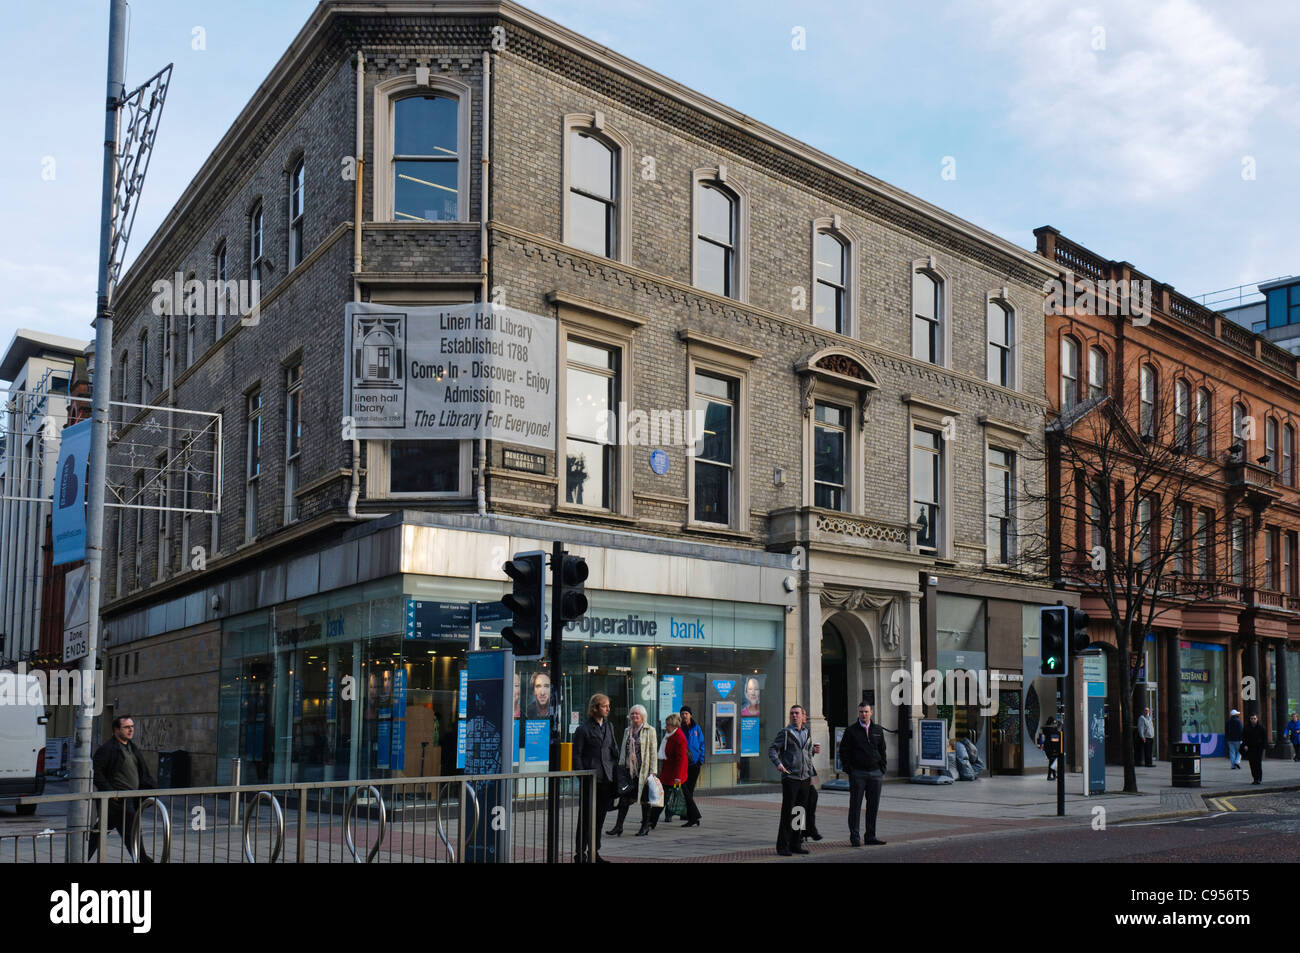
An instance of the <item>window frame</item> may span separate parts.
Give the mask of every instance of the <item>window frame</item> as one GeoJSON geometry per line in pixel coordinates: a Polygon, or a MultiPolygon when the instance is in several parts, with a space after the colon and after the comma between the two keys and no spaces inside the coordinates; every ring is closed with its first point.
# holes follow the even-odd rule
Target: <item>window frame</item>
{"type": "Polygon", "coordinates": [[[912,360],[938,367],[949,368],[951,351],[951,284],[946,274],[938,268],[935,259],[931,258],[913,261],[910,268],[908,293],[911,310],[909,341],[910,345],[908,353],[912,360]],[[918,273],[925,275],[935,282],[935,303],[936,315],[933,320],[918,314],[916,297],[915,278],[918,273]],[[930,322],[934,326],[931,331],[932,350],[937,349],[937,360],[932,357],[928,359],[917,356],[917,320],[930,322]]]}
{"type": "Polygon", "coordinates": [[[618,262],[629,261],[632,192],[631,185],[631,159],[632,143],[626,136],[608,125],[603,112],[577,113],[565,115],[561,123],[562,175],[561,241],[581,254],[618,262]],[[580,248],[572,243],[571,233],[572,215],[570,211],[571,180],[570,173],[572,158],[570,145],[571,134],[576,132],[595,138],[614,151],[614,209],[612,219],[614,249],[612,255],[600,255],[580,248]]]}
{"type": "Polygon", "coordinates": [[[1079,376],[1080,372],[1079,361],[1081,346],[1077,339],[1070,335],[1062,335],[1059,356],[1061,385],[1060,390],[1060,407],[1062,412],[1066,412],[1072,409],[1081,402],[1080,397],[1079,376]],[[1067,399],[1067,385],[1073,385],[1073,399],[1067,399]],[[1073,348],[1073,353],[1067,360],[1067,348],[1073,348]]]}
{"type": "Polygon", "coordinates": [[[939,456],[939,507],[940,517],[936,530],[936,544],[933,549],[920,546],[919,533],[910,533],[912,552],[931,553],[937,559],[951,559],[954,552],[954,518],[952,500],[952,489],[954,485],[954,456],[944,436],[946,418],[950,418],[950,426],[959,426],[961,411],[957,408],[935,403],[908,393],[902,398],[908,406],[906,439],[907,443],[906,511],[909,525],[912,521],[914,502],[913,450],[916,429],[934,432],[937,436],[937,452],[939,456]]]}
{"type": "Polygon", "coordinates": [[[1016,488],[1018,454],[1015,450],[986,441],[985,452],[985,532],[986,564],[993,566],[1011,566],[1017,557],[1016,545],[1019,503],[1016,488]],[[991,494],[990,476],[995,472],[1001,473],[1004,492],[1001,501],[1003,515],[996,518],[990,507],[995,497],[991,494]],[[991,543],[994,518],[1002,520],[1008,525],[999,528],[998,547],[995,554],[991,543]],[[1004,454],[1005,464],[995,464],[992,459],[992,453],[1004,454]]]}
{"type": "Polygon", "coordinates": [[[374,220],[378,222],[402,224],[395,216],[392,166],[394,161],[395,127],[395,104],[399,99],[422,96],[440,96],[457,101],[458,214],[455,220],[431,223],[406,222],[412,225],[446,225],[473,221],[478,213],[472,208],[471,171],[473,145],[471,122],[475,103],[472,87],[449,77],[436,74],[429,70],[426,83],[421,84],[416,73],[403,74],[376,84],[372,94],[372,132],[373,138],[371,180],[374,220]]]}
{"type": "Polygon", "coordinates": [[[858,488],[860,482],[860,465],[857,450],[861,442],[859,433],[861,428],[856,419],[858,415],[858,396],[849,392],[831,393],[827,387],[822,392],[813,396],[813,409],[809,421],[808,459],[806,465],[809,488],[807,505],[822,509],[851,514],[862,512],[858,488]],[[818,481],[816,471],[817,432],[822,429],[842,434],[843,446],[842,454],[843,482],[839,484],[842,504],[838,507],[823,506],[817,502],[817,490],[820,485],[835,486],[837,485],[818,481]],[[838,425],[817,420],[818,407],[825,407],[843,412],[844,424],[838,425]]]}
{"type": "Polygon", "coordinates": [[[244,542],[257,540],[260,478],[263,470],[262,463],[263,435],[262,420],[265,404],[260,385],[251,389],[245,393],[245,478],[244,511],[244,542]],[[256,447],[256,471],[255,473],[254,449],[256,447]]]}
{"type": "Polygon", "coordinates": [[[683,529],[707,532],[728,532],[750,536],[750,448],[749,429],[752,404],[749,393],[751,362],[761,356],[760,352],[687,329],[679,332],[679,336],[686,344],[686,387],[688,410],[693,414],[696,403],[696,376],[700,373],[732,380],[737,385],[732,424],[733,440],[731,471],[731,504],[728,524],[697,521],[696,446],[687,447],[687,518],[683,529]]]}
{"type": "Polygon", "coordinates": [[[144,405],[148,403],[147,398],[151,396],[149,388],[152,383],[148,375],[149,349],[149,331],[147,326],[141,328],[137,339],[139,358],[138,362],[140,370],[137,382],[137,403],[144,405]]]}
{"type": "Polygon", "coordinates": [[[1207,459],[1212,456],[1214,448],[1213,430],[1211,425],[1213,413],[1213,396],[1209,388],[1201,387],[1196,390],[1194,397],[1194,419],[1193,423],[1194,447],[1196,454],[1207,459]]]}
{"type": "MultiPolygon", "coordinates": [[[[854,338],[858,332],[856,316],[859,287],[859,241],[856,233],[845,224],[839,214],[814,219],[811,224],[810,267],[809,323],[815,330],[854,338]],[[816,325],[816,302],[818,285],[823,283],[818,275],[817,240],[822,233],[840,242],[844,284],[838,293],[843,297],[841,329],[835,331],[816,325]]],[[[828,282],[824,282],[829,287],[836,287],[828,282]]]]}
{"type": "Polygon", "coordinates": [[[263,203],[260,199],[251,207],[248,218],[248,244],[249,264],[248,277],[250,282],[256,281],[260,284],[265,256],[265,219],[263,203]]]}
{"type": "Polygon", "coordinates": [[[704,240],[716,245],[716,241],[701,237],[700,208],[701,188],[713,188],[729,198],[732,203],[733,242],[731,255],[732,288],[731,293],[719,296],[744,303],[749,301],[749,191],[730,172],[724,164],[714,167],[695,169],[692,174],[691,187],[691,261],[690,282],[693,287],[707,294],[718,294],[699,287],[699,243],[704,240]]]}
{"type": "Polygon", "coordinates": [[[229,273],[228,248],[228,242],[223,237],[213,250],[213,271],[214,281],[219,282],[218,289],[216,312],[213,316],[214,326],[214,344],[221,339],[227,329],[223,319],[229,315],[222,313],[229,310],[228,299],[224,292],[229,273]]]}
{"type": "Polygon", "coordinates": [[[1180,378],[1175,381],[1174,396],[1174,445],[1182,447],[1184,453],[1192,453],[1191,409],[1190,404],[1190,391],[1188,383],[1180,378]]]}
{"type": "Polygon", "coordinates": [[[285,424],[285,459],[282,522],[286,526],[298,518],[296,498],[295,494],[300,482],[300,473],[302,450],[302,400],[304,385],[302,361],[300,357],[284,367],[285,387],[284,418],[285,424]],[[294,425],[296,421],[298,432],[295,439],[298,447],[294,449],[295,442],[294,425]]]}
{"type": "Polygon", "coordinates": [[[1093,345],[1088,348],[1087,400],[1103,396],[1108,393],[1108,354],[1104,348],[1093,345]]]}
{"type": "Polygon", "coordinates": [[[1231,552],[1229,568],[1233,585],[1246,586],[1246,543],[1248,535],[1247,521],[1243,518],[1234,517],[1231,523],[1229,544],[1231,552]]]}
{"type": "Polygon", "coordinates": [[[1294,487],[1295,433],[1295,428],[1289,423],[1282,425],[1281,478],[1283,486],[1294,487]]]}
{"type": "Polygon", "coordinates": [[[1155,366],[1145,361],[1140,367],[1139,376],[1139,432],[1141,436],[1155,437],[1158,398],[1159,374],[1155,366]]]}
{"type": "Polygon", "coordinates": [[[990,292],[986,295],[985,322],[986,350],[986,379],[989,383],[1016,391],[1020,378],[1020,349],[1016,343],[1019,327],[1018,314],[1013,304],[1008,300],[1006,288],[998,292],[990,292]],[[988,327],[990,312],[995,308],[1001,311],[1006,340],[1005,344],[996,343],[988,335],[988,327]],[[995,348],[1001,352],[1005,371],[1005,380],[995,379],[991,351],[995,348]]]}
{"type": "Polygon", "coordinates": [[[1277,452],[1277,447],[1280,430],[1278,419],[1270,415],[1266,420],[1266,427],[1265,448],[1268,459],[1267,464],[1269,471],[1275,474],[1279,473],[1279,458],[1277,452]]]}
{"type": "MultiPolygon", "coordinates": [[[[564,373],[557,374],[557,434],[568,435],[567,380],[569,342],[571,338],[615,351],[618,370],[614,373],[616,402],[628,408],[632,405],[635,371],[631,350],[635,333],[644,323],[644,318],[566,296],[548,296],[549,303],[556,305],[557,324],[558,364],[564,373]]],[[[609,506],[605,508],[569,503],[564,475],[560,468],[565,452],[561,447],[556,456],[556,491],[554,507],[557,512],[569,510],[585,513],[600,513],[631,518],[633,513],[633,446],[626,442],[618,443],[616,434],[615,450],[611,453],[616,471],[609,506]]]]}
{"type": "Polygon", "coordinates": [[[288,175],[288,194],[287,235],[288,241],[287,258],[288,270],[291,271],[301,263],[304,257],[305,219],[305,155],[299,154],[288,175]]]}

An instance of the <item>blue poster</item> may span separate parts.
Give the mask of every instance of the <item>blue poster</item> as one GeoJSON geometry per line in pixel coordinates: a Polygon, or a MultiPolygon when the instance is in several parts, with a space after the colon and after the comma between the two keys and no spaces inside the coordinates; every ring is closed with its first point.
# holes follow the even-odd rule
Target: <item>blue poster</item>
{"type": "Polygon", "coordinates": [[[513,721],[512,732],[512,742],[511,746],[512,756],[512,764],[517,765],[519,761],[520,735],[520,720],[516,717],[513,721]]]}
{"type": "Polygon", "coordinates": [[[336,679],[332,676],[327,679],[326,710],[326,722],[336,721],[336,679]]]}
{"type": "Polygon", "coordinates": [[[754,757],[761,755],[760,718],[756,717],[742,717],[740,721],[741,745],[740,756],[745,757],[754,757]]]}
{"type": "Polygon", "coordinates": [[[391,723],[388,718],[382,718],[377,724],[377,747],[376,766],[382,768],[388,766],[390,762],[390,737],[391,723]]]}
{"type": "Polygon", "coordinates": [[[457,737],[457,753],[456,768],[463,770],[465,766],[466,752],[467,730],[466,722],[463,720],[458,722],[457,737]]]}
{"type": "Polygon", "coordinates": [[[1104,683],[1088,682],[1087,687],[1089,795],[1105,792],[1105,743],[1106,727],[1105,723],[1106,687],[1104,683]]]}
{"type": "Polygon", "coordinates": [[[405,730],[406,724],[405,720],[396,720],[392,722],[390,766],[392,770],[403,770],[405,765],[405,730]]]}
{"type": "Polygon", "coordinates": [[[461,720],[467,718],[467,703],[468,681],[469,673],[467,668],[463,668],[460,673],[459,695],[458,708],[458,716],[461,720]]]}
{"type": "Polygon", "coordinates": [[[525,724],[524,765],[549,765],[550,719],[526,719],[525,724]]]}
{"type": "Polygon", "coordinates": [[[659,685],[659,703],[660,723],[661,727],[664,719],[670,713],[678,713],[683,697],[683,676],[677,675],[666,675],[661,677],[659,685]]]}
{"type": "Polygon", "coordinates": [[[52,519],[53,565],[61,565],[85,559],[85,484],[91,437],[91,420],[86,420],[62,430],[52,519]]]}

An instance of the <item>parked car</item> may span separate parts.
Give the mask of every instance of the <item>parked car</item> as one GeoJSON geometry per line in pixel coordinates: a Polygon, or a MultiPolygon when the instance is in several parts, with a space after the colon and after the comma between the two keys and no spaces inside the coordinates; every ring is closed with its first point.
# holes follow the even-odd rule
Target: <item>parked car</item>
{"type": "MultiPolygon", "coordinates": [[[[4,702],[0,704],[0,804],[13,803],[16,798],[41,795],[45,789],[46,728],[47,720],[40,680],[32,674],[20,676],[14,673],[4,673],[1,677],[14,678],[17,682],[15,690],[2,693],[4,702]]],[[[15,805],[18,815],[35,814],[36,805],[15,805]]]]}

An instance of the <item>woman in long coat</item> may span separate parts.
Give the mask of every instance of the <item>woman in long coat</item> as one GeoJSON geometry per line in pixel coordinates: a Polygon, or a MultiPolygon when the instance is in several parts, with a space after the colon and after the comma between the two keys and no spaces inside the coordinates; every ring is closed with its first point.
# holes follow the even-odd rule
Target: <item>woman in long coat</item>
{"type": "Polygon", "coordinates": [[[622,835],[625,818],[632,803],[637,800],[641,801],[641,826],[636,836],[646,836],[650,829],[647,780],[651,774],[656,774],[658,769],[658,739],[656,731],[648,722],[648,713],[643,705],[634,705],[629,712],[629,726],[625,731],[620,749],[620,765],[626,769],[635,783],[635,790],[630,792],[621,799],[615,827],[605,833],[614,836],[622,835]]]}

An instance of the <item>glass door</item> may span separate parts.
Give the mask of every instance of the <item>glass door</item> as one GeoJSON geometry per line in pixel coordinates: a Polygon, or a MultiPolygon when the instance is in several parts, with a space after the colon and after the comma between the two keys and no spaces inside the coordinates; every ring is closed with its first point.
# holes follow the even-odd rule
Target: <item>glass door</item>
{"type": "Polygon", "coordinates": [[[993,728],[991,733],[990,774],[1021,774],[1024,770],[1022,733],[1020,727],[1022,708],[1020,690],[999,690],[999,705],[997,714],[993,720],[993,728]]]}

